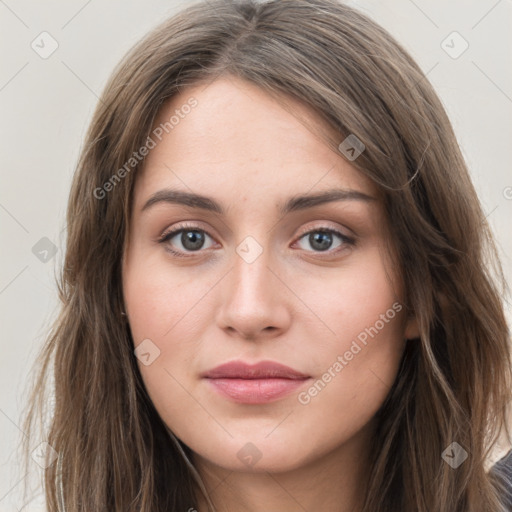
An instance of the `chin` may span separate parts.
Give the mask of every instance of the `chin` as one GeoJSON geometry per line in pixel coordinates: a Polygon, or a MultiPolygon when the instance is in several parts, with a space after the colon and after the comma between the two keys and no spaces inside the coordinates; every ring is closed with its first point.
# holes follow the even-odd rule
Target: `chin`
{"type": "Polygon", "coordinates": [[[298,439],[292,439],[288,436],[289,441],[285,442],[286,436],[277,436],[273,439],[261,439],[261,434],[256,434],[253,441],[245,439],[232,439],[224,445],[215,442],[212,451],[212,446],[190,447],[196,455],[212,464],[230,471],[258,473],[278,473],[291,471],[305,466],[319,456],[319,450],[308,442],[306,451],[306,443],[298,439]]]}

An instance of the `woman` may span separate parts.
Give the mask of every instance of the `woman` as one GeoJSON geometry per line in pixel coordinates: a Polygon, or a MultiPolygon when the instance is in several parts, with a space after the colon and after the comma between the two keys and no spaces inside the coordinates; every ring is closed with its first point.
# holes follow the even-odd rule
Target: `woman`
{"type": "Polygon", "coordinates": [[[154,30],[125,57],[107,85],[93,119],[71,188],[66,259],[59,287],[63,310],[47,342],[27,424],[31,432],[52,363],[55,367],[55,405],[46,439],[59,458],[44,471],[48,510],[85,511],[220,511],[325,510],[341,512],[496,512],[506,510],[504,470],[487,471],[489,455],[503,432],[509,441],[507,418],[511,379],[508,332],[496,279],[501,276],[492,238],[445,111],[421,70],[391,36],[364,15],[333,0],[216,1],[193,5],[154,30]]]}

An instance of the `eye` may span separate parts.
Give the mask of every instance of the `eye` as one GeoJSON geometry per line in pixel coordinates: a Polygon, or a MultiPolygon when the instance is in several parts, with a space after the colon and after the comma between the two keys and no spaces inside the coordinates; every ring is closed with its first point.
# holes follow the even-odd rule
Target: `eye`
{"type": "Polygon", "coordinates": [[[213,238],[202,229],[194,225],[181,225],[169,232],[164,233],[157,242],[167,245],[166,249],[174,255],[179,256],[186,256],[186,253],[194,252],[198,252],[202,249],[212,246],[205,247],[205,242],[206,238],[213,238]],[[173,249],[172,246],[177,247],[178,250],[173,249]]]}
{"type": "MultiPolygon", "coordinates": [[[[211,247],[213,243],[205,247],[207,238],[214,240],[205,230],[196,225],[180,225],[172,230],[164,233],[158,240],[158,242],[166,245],[166,249],[172,254],[179,257],[186,257],[192,253],[199,253],[203,249],[211,247]]],[[[302,234],[296,243],[300,245],[305,243],[310,245],[315,253],[327,252],[332,255],[337,253],[351,246],[355,246],[356,240],[334,229],[326,227],[320,227],[306,232],[302,234]],[[338,243],[332,247],[336,242],[338,238],[338,243]]],[[[302,245],[300,249],[311,250],[302,245]]]]}
{"type": "Polygon", "coordinates": [[[334,229],[325,227],[310,230],[305,233],[299,238],[299,242],[303,240],[312,247],[314,252],[325,252],[336,253],[350,246],[355,246],[355,240],[334,229]],[[337,238],[339,241],[332,251],[331,249],[337,238]]]}

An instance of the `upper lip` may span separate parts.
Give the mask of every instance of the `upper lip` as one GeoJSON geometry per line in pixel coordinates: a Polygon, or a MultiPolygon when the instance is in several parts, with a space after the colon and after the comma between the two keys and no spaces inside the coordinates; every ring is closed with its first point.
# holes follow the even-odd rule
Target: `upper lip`
{"type": "Polygon", "coordinates": [[[209,378],[225,378],[254,379],[275,378],[298,379],[304,379],[310,377],[287,366],[271,361],[262,361],[255,364],[251,364],[241,361],[233,361],[218,366],[202,374],[202,377],[209,378]]]}

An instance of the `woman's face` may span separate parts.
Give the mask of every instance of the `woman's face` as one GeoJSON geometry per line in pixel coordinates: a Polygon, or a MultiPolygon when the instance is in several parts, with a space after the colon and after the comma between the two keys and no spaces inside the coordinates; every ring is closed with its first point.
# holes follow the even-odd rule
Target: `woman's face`
{"type": "Polygon", "coordinates": [[[406,338],[416,336],[414,321],[407,321],[400,302],[403,286],[390,257],[386,257],[387,225],[376,188],[340,155],[331,151],[318,135],[322,130],[336,136],[306,107],[288,98],[288,104],[308,119],[308,127],[255,86],[231,77],[215,80],[211,85],[187,88],[165,105],[156,122],[143,172],[137,177],[129,239],[123,259],[123,292],[140,371],[148,392],[164,423],[202,460],[231,470],[282,471],[300,467],[363,439],[395,378],[406,338]],[[263,361],[287,366],[288,370],[267,365],[250,368],[263,361]],[[228,363],[239,363],[227,368],[212,371],[228,363]],[[172,119],[164,129],[157,127],[172,119]]]}

